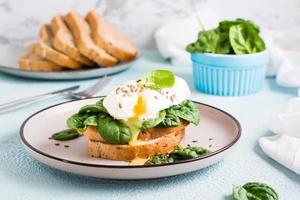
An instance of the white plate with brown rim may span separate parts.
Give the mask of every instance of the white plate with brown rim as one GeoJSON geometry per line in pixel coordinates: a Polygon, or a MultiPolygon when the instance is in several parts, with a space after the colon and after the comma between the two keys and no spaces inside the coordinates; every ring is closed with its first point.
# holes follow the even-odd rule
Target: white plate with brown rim
{"type": "Polygon", "coordinates": [[[119,63],[113,67],[103,68],[99,67],[91,68],[85,68],[77,70],[67,70],[51,72],[44,72],[23,70],[18,67],[18,58],[26,52],[25,44],[6,44],[4,45],[0,45],[0,72],[11,75],[19,77],[34,79],[57,80],[68,80],[85,79],[94,78],[106,75],[110,75],[118,73],[128,69],[141,57],[140,52],[135,59],[128,62],[119,63]]]}
{"type": "Polygon", "coordinates": [[[81,107],[87,104],[94,104],[99,98],[72,101],[51,106],[35,113],[26,119],[22,125],[20,131],[21,138],[25,148],[35,159],[51,167],[61,170],[77,174],[101,178],[116,179],[144,179],[164,177],[176,175],[198,170],[213,164],[223,159],[236,145],[241,135],[241,126],[237,119],[226,112],[215,107],[198,102],[194,102],[199,109],[201,121],[198,126],[190,125],[186,128],[185,137],[180,145],[185,146],[189,145],[196,146],[200,146],[209,149],[210,153],[198,158],[181,161],[169,164],[154,165],[148,166],[143,165],[133,166],[124,161],[115,161],[89,157],[87,153],[87,142],[85,137],[81,137],[67,141],[60,141],[50,140],[49,138],[53,133],[67,128],[66,119],[77,111],[81,107]]]}

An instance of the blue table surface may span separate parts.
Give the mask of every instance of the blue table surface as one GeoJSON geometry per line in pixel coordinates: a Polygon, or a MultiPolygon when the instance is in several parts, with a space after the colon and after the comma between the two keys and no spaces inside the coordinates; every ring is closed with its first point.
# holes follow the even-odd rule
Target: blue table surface
{"type": "MultiPolygon", "coordinates": [[[[191,68],[175,68],[161,58],[156,51],[147,51],[141,59],[127,71],[114,75],[114,80],[102,91],[97,95],[104,95],[117,85],[129,79],[137,79],[146,71],[159,68],[170,69],[187,81],[192,91],[192,99],[219,107],[235,116],[241,123],[243,129],[242,136],[235,150],[222,161],[210,167],[190,173],[173,177],[150,180],[129,181],[104,180],[71,174],[51,168],[34,160],[24,149],[19,138],[19,128],[22,122],[31,114],[43,108],[60,102],[67,101],[67,99],[57,99],[39,103],[29,107],[5,114],[0,115],[0,199],[6,200],[11,199],[19,199],[30,200],[41,199],[45,200],[76,199],[86,200],[101,199],[202,199],[208,200],[223,199],[231,200],[232,185],[238,185],[252,181],[260,181],[272,185],[278,192],[281,200],[295,200],[300,199],[300,192],[299,188],[300,176],[290,171],[265,155],[258,145],[258,137],[270,134],[268,127],[273,116],[281,111],[289,99],[297,94],[296,89],[288,89],[280,87],[276,84],[275,79],[269,78],[265,80],[263,90],[257,94],[243,97],[224,97],[212,96],[197,92],[193,87],[192,72],[191,68]]],[[[0,74],[0,103],[23,97],[39,94],[78,84],[84,87],[92,84],[97,80],[63,81],[45,81],[24,79],[0,74]]]]}

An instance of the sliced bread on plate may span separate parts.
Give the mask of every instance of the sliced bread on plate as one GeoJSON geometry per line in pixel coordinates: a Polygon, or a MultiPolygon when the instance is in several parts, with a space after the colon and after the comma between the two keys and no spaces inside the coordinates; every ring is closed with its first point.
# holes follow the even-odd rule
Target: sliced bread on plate
{"type": "Polygon", "coordinates": [[[81,53],[102,67],[109,67],[113,66],[117,64],[118,60],[106,52],[106,51],[99,47],[95,45],[91,38],[91,31],[90,27],[82,16],[78,13],[74,11],[70,11],[64,18],[69,28],[70,29],[75,40],[75,43],[81,53]]]}
{"type": "Polygon", "coordinates": [[[81,67],[81,63],[78,62],[72,59],[68,56],[61,52],[54,49],[52,45],[52,43],[53,35],[49,26],[45,24],[41,26],[40,31],[40,38],[37,44],[34,49],[34,53],[39,56],[44,58],[58,65],[63,66],[67,68],[73,69],[77,69],[81,67]]]}
{"type": "Polygon", "coordinates": [[[96,11],[91,11],[87,14],[86,18],[86,22],[87,21],[91,28],[91,36],[96,45],[103,49],[113,56],[122,61],[129,61],[133,59],[137,56],[138,51],[136,47],[128,40],[128,38],[118,31],[116,27],[114,26],[101,15],[100,14],[95,12],[96,11]]]}

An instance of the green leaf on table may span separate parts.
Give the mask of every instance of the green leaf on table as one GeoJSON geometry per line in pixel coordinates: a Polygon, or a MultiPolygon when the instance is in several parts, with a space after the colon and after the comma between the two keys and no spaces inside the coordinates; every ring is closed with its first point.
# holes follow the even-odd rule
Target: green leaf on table
{"type": "Polygon", "coordinates": [[[233,196],[234,200],[278,200],[278,195],[276,191],[271,187],[266,184],[257,182],[249,182],[251,183],[247,183],[242,186],[238,186],[233,188],[233,196]]]}
{"type": "Polygon", "coordinates": [[[249,200],[247,197],[247,192],[243,187],[239,186],[235,186],[233,189],[233,199],[236,200],[249,200]]]}

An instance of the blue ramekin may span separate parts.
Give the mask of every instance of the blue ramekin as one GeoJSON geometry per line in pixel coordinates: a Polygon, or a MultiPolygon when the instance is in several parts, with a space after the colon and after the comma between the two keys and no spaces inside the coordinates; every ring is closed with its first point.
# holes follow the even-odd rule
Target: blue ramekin
{"type": "Polygon", "coordinates": [[[194,82],[196,89],[200,91],[208,94],[224,96],[241,96],[253,94],[257,92],[262,88],[268,62],[269,57],[267,51],[263,51],[261,52],[252,54],[238,55],[211,54],[209,53],[195,53],[191,54],[192,64],[193,62],[193,72],[194,82]]]}

